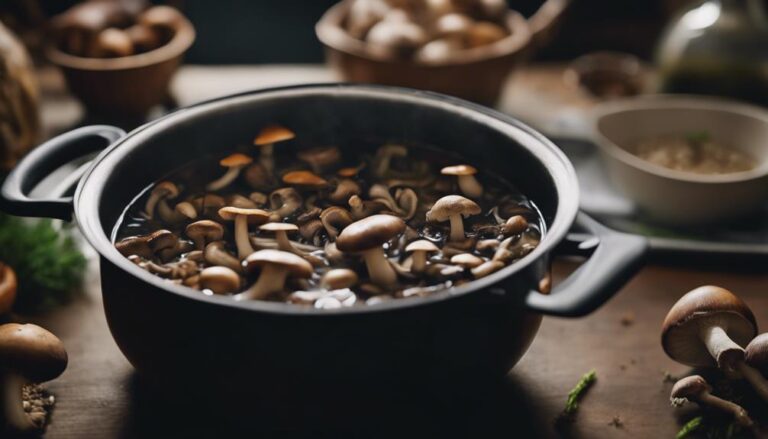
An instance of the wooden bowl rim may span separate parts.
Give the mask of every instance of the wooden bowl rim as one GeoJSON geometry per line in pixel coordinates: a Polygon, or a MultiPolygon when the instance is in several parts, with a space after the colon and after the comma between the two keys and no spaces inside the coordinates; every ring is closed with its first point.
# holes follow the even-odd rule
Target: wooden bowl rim
{"type": "Polygon", "coordinates": [[[173,37],[169,42],[151,51],[129,56],[114,58],[92,58],[73,55],[62,51],[53,45],[49,46],[46,51],[48,59],[57,65],[74,69],[83,70],[104,71],[125,70],[139,68],[157,64],[167,61],[183,54],[195,42],[196,34],[193,25],[186,17],[182,17],[180,24],[173,37]]]}
{"type": "Polygon", "coordinates": [[[343,0],[328,9],[317,23],[315,28],[317,37],[325,46],[338,51],[361,58],[385,63],[398,64],[406,64],[421,67],[440,67],[464,65],[501,58],[519,53],[532,42],[533,35],[528,21],[517,11],[509,10],[506,19],[506,26],[510,34],[497,42],[479,47],[457,51],[454,55],[444,61],[432,62],[419,62],[409,59],[395,59],[382,55],[377,55],[367,50],[365,42],[353,37],[341,26],[351,5],[350,0],[343,0]]]}

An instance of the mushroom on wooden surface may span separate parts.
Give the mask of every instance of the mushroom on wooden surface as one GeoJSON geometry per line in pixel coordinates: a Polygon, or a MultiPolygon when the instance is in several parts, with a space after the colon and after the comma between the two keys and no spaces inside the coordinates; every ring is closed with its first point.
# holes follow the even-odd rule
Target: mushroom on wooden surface
{"type": "Polygon", "coordinates": [[[680,405],[686,400],[698,403],[699,405],[708,406],[727,413],[731,414],[738,423],[745,427],[751,427],[753,422],[744,408],[732,402],[720,398],[711,394],[712,388],[700,375],[694,375],[683,378],[676,382],[671,391],[670,399],[673,405],[680,405]]]}
{"type": "Polygon", "coordinates": [[[0,390],[2,394],[0,401],[0,414],[6,426],[16,433],[29,434],[39,434],[45,429],[46,413],[26,413],[22,405],[22,390],[24,386],[34,383],[40,383],[52,380],[60,376],[67,367],[68,359],[67,353],[61,341],[54,334],[36,325],[11,323],[0,326],[0,390]]]}

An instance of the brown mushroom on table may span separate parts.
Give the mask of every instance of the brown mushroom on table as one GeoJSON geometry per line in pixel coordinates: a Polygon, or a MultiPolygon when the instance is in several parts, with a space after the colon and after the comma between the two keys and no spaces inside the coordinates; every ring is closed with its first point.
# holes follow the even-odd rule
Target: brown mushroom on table
{"type": "Polygon", "coordinates": [[[732,415],[739,425],[746,427],[751,427],[753,422],[744,408],[732,402],[720,398],[711,394],[712,388],[705,379],[698,375],[694,375],[683,378],[676,382],[672,389],[670,397],[672,405],[677,406],[682,405],[686,400],[694,402],[702,406],[708,406],[732,415]]]}
{"type": "Polygon", "coordinates": [[[430,241],[423,239],[422,239],[409,243],[405,248],[405,252],[411,253],[411,273],[418,274],[423,273],[426,267],[428,253],[431,253],[439,251],[438,247],[430,241]]]}
{"type": "Polygon", "coordinates": [[[369,276],[372,282],[381,287],[390,288],[397,284],[397,275],[385,255],[382,245],[398,235],[405,230],[405,222],[397,216],[377,214],[363,219],[353,223],[346,227],[337,238],[336,243],[338,250],[347,253],[359,253],[363,256],[369,276]]]}
{"type": "Polygon", "coordinates": [[[350,288],[356,284],[359,279],[357,273],[352,270],[344,268],[339,268],[335,269],[332,269],[323,274],[320,281],[320,286],[325,289],[330,290],[336,290],[350,288]]]}
{"type": "Polygon", "coordinates": [[[334,146],[326,146],[324,147],[317,147],[304,150],[298,152],[297,157],[302,161],[308,164],[316,174],[321,174],[327,172],[336,166],[341,162],[341,154],[338,148],[334,146]]]}
{"type": "Polygon", "coordinates": [[[662,347],[669,357],[681,363],[694,367],[706,367],[717,366],[728,376],[743,376],[763,399],[768,400],[768,381],[756,370],[744,362],[745,352],[743,347],[757,335],[757,326],[753,313],[741,299],[726,289],[714,286],[702,286],[687,293],[676,302],[670,310],[664,321],[662,329],[662,347]]]}
{"type": "Polygon", "coordinates": [[[230,185],[240,174],[245,167],[252,163],[253,159],[251,157],[238,153],[234,153],[220,160],[219,164],[227,169],[224,175],[206,185],[206,189],[210,191],[217,191],[230,185]]]}
{"type": "Polygon", "coordinates": [[[758,371],[765,377],[768,377],[768,333],[763,333],[754,338],[745,348],[745,360],[746,364],[758,371]]]}
{"type": "Polygon", "coordinates": [[[242,267],[239,259],[229,253],[226,249],[224,241],[215,241],[206,245],[203,255],[205,260],[208,264],[222,266],[229,268],[239,273],[242,272],[242,267]]]}
{"type": "Polygon", "coordinates": [[[185,234],[195,243],[195,247],[199,250],[204,250],[207,244],[213,241],[217,241],[222,239],[224,234],[224,229],[221,224],[210,220],[201,220],[188,224],[185,229],[185,234]]]}
{"type": "Polygon", "coordinates": [[[240,277],[238,273],[229,268],[222,266],[214,266],[203,269],[200,273],[199,280],[199,284],[201,288],[210,290],[215,294],[224,294],[237,292],[240,288],[240,277]]]}
{"type": "Polygon", "coordinates": [[[68,361],[67,353],[61,341],[52,333],[36,325],[10,323],[0,326],[0,390],[2,394],[0,401],[0,415],[8,427],[16,432],[24,434],[40,433],[45,429],[46,414],[38,412],[26,413],[23,407],[22,394],[23,387],[30,384],[49,381],[61,375],[66,368],[68,361]]]}
{"type": "Polygon", "coordinates": [[[245,209],[228,206],[219,210],[219,214],[224,220],[231,221],[233,220],[235,224],[235,239],[239,258],[244,259],[250,254],[254,252],[253,248],[250,241],[248,229],[248,225],[260,225],[269,221],[270,216],[268,212],[258,209],[245,209]]]}
{"type": "Polygon", "coordinates": [[[1,262],[0,263],[0,315],[8,313],[12,308],[16,298],[17,288],[17,279],[14,270],[9,266],[1,262]]]}
{"type": "Polygon", "coordinates": [[[463,218],[472,215],[478,215],[481,211],[480,207],[473,201],[458,195],[449,195],[439,199],[426,214],[427,221],[432,222],[439,222],[450,221],[450,229],[449,242],[460,242],[465,240],[465,234],[463,222],[463,218]]]}
{"type": "Polygon", "coordinates": [[[273,294],[283,291],[288,276],[299,278],[309,278],[313,272],[311,264],[297,255],[279,250],[266,249],[254,252],[245,259],[245,270],[252,273],[257,267],[261,269],[257,282],[245,291],[235,296],[239,300],[255,300],[264,299],[273,294]]]}
{"type": "Polygon", "coordinates": [[[259,163],[261,164],[268,175],[272,175],[274,171],[274,144],[290,140],[295,137],[295,133],[288,129],[279,125],[273,124],[264,127],[253,141],[253,145],[260,147],[259,163]]]}
{"type": "Polygon", "coordinates": [[[483,194],[483,186],[476,180],[477,169],[469,165],[462,164],[462,165],[443,167],[440,174],[457,177],[457,181],[459,188],[463,194],[471,198],[480,198],[483,194]]]}

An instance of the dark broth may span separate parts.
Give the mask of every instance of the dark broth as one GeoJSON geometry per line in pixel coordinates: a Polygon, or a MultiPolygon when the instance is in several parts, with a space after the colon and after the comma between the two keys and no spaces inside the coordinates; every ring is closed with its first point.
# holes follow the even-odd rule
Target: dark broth
{"type": "MultiPolygon", "coordinates": [[[[506,259],[503,265],[509,265],[532,251],[545,233],[545,225],[535,204],[518,191],[510,182],[479,167],[476,177],[483,187],[483,196],[473,199],[480,207],[482,213],[464,218],[467,242],[459,244],[447,243],[448,223],[426,223],[426,212],[437,199],[447,195],[462,194],[454,177],[439,175],[443,167],[466,163],[461,157],[424,145],[409,144],[407,158],[393,158],[390,167],[392,178],[413,174],[433,176],[431,183],[423,187],[412,187],[420,199],[413,219],[405,220],[409,230],[384,245],[386,256],[393,263],[401,264],[397,286],[383,289],[369,282],[365,265],[357,254],[345,255],[342,261],[332,262],[326,258],[325,246],[330,242],[326,232],[305,240],[297,231],[288,236],[294,242],[317,248],[310,254],[323,260],[323,266],[315,266],[312,277],[305,280],[289,279],[284,292],[270,296],[266,300],[319,305],[306,297],[320,297],[328,292],[319,286],[322,274],[333,268],[350,268],[358,274],[360,282],[342,292],[330,291],[344,307],[410,296],[425,296],[440,290],[468,282],[478,277],[469,269],[460,270],[448,269],[451,275],[432,274],[408,278],[408,256],[404,250],[408,243],[418,239],[427,239],[441,249],[428,257],[429,265],[451,267],[450,256],[459,253],[470,253],[487,261],[494,260],[495,249],[477,249],[477,242],[495,239],[506,243],[513,256],[506,259]],[[522,216],[528,223],[525,231],[506,236],[500,231],[504,220],[516,215],[522,216]]],[[[267,190],[256,190],[245,183],[243,175],[222,190],[211,192],[205,190],[206,184],[220,177],[224,172],[218,161],[225,155],[202,157],[169,174],[161,180],[176,183],[181,195],[168,201],[170,205],[209,193],[224,196],[238,194],[247,197],[253,192],[261,192],[269,198],[270,190],[290,186],[279,181],[280,176],[291,170],[310,170],[309,164],[296,158],[298,141],[275,145],[274,173],[279,182],[267,190]]],[[[362,188],[360,199],[369,200],[368,191],[372,184],[383,182],[373,177],[372,165],[376,150],[383,142],[360,142],[350,147],[340,147],[341,162],[320,175],[331,183],[330,188],[322,190],[297,188],[303,199],[302,207],[281,221],[293,224],[308,211],[307,200],[314,200],[314,206],[324,209],[333,205],[326,197],[339,179],[335,172],[342,167],[364,166],[353,179],[362,188]]],[[[149,234],[165,228],[185,240],[185,225],[201,219],[216,219],[206,216],[171,225],[157,218],[146,219],[144,207],[154,183],[139,194],[126,209],[113,230],[112,239],[116,243],[124,238],[149,234]]],[[[229,252],[236,256],[232,222],[219,221],[225,228],[224,241],[229,252]]],[[[241,291],[254,283],[259,273],[252,273],[241,276],[241,291]]],[[[258,149],[253,146],[239,148],[235,151],[254,157],[254,164],[258,161],[258,149]]],[[[249,226],[251,236],[273,237],[272,232],[259,231],[257,226],[249,226]]],[[[162,263],[173,263],[185,259],[184,253],[171,260],[162,263]]],[[[269,201],[259,209],[270,211],[269,201]]],[[[173,282],[183,283],[185,279],[168,279],[173,282]]],[[[394,194],[397,187],[407,186],[391,187],[390,194],[394,194]]],[[[202,262],[200,269],[208,266],[202,262]]],[[[203,294],[213,294],[205,289],[203,294]]]]}

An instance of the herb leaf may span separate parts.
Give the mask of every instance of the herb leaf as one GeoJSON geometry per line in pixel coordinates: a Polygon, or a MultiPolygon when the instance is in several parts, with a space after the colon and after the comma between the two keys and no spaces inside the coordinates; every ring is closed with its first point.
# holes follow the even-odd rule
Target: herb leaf
{"type": "Polygon", "coordinates": [[[689,421],[680,429],[676,435],[676,439],[683,439],[687,437],[692,433],[700,428],[702,424],[703,420],[703,416],[697,416],[689,421]]]}
{"type": "Polygon", "coordinates": [[[569,392],[564,412],[567,415],[571,415],[577,411],[579,405],[578,402],[583,396],[588,389],[596,380],[596,374],[595,370],[592,370],[585,374],[584,374],[574,388],[569,392]]]}

